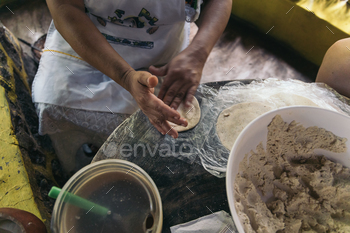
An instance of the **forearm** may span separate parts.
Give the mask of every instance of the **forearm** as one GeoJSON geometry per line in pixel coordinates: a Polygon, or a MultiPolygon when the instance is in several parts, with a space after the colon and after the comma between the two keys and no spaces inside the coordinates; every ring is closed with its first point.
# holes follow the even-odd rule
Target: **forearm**
{"type": "Polygon", "coordinates": [[[83,5],[76,5],[68,3],[69,4],[59,4],[54,0],[48,0],[48,5],[55,23],[55,27],[76,52],[80,56],[88,63],[115,81],[122,86],[127,89],[125,77],[126,77],[128,72],[133,71],[129,64],[115,51],[85,13],[83,5]]]}
{"type": "Polygon", "coordinates": [[[232,5],[232,0],[210,0],[205,3],[202,11],[200,16],[196,23],[199,29],[190,46],[192,50],[193,49],[199,52],[204,59],[206,60],[218,39],[219,39],[225,28],[230,17],[232,5]]]}

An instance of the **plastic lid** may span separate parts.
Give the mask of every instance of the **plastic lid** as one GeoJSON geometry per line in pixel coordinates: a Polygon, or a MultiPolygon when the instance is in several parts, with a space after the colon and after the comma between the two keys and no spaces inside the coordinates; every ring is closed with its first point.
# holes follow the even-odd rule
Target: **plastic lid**
{"type": "Polygon", "coordinates": [[[49,194],[50,197],[57,198],[52,215],[51,228],[54,233],[68,232],[72,233],[79,232],[121,232],[145,233],[147,232],[160,233],[162,229],[163,216],[160,196],[157,187],[147,173],[135,164],[123,160],[113,159],[109,159],[91,164],[78,171],[64,186],[61,191],[58,187],[53,187],[49,194]]]}

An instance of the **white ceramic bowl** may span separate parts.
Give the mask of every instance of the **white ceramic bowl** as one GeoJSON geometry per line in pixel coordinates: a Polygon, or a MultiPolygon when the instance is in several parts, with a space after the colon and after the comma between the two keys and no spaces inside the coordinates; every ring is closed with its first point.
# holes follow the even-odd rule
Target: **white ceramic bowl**
{"type": "Polygon", "coordinates": [[[245,233],[236,211],[234,203],[234,181],[239,168],[239,164],[246,154],[253,150],[255,151],[258,144],[262,142],[266,150],[267,132],[267,127],[268,125],[276,115],[280,115],[284,121],[289,123],[294,120],[306,127],[315,126],[323,128],[333,133],[338,136],[347,138],[347,152],[343,153],[335,153],[319,149],[314,151],[315,153],[324,155],[331,160],[341,163],[346,167],[350,167],[350,117],[330,110],[315,107],[298,106],[288,107],[275,110],[265,113],[247,125],[238,137],[231,151],[227,166],[226,179],[226,190],[231,214],[239,233],[245,233]]]}

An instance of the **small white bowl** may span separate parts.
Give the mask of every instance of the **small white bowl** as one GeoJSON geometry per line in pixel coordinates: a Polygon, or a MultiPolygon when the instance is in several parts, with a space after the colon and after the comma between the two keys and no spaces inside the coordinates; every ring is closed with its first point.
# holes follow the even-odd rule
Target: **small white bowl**
{"type": "Polygon", "coordinates": [[[258,144],[261,142],[266,150],[267,133],[268,131],[267,127],[268,125],[276,115],[280,115],[284,121],[289,123],[294,120],[306,127],[315,126],[326,129],[338,136],[347,138],[347,151],[344,153],[335,153],[319,149],[315,150],[315,154],[321,154],[334,161],[342,164],[347,167],[350,167],[350,117],[333,111],[316,107],[296,106],[278,109],[268,112],[255,119],[248,125],[244,129],[240,134],[234,144],[230,154],[227,166],[226,179],[226,190],[231,214],[239,233],[244,233],[243,227],[239,219],[235,208],[234,191],[234,183],[236,175],[239,170],[239,164],[247,153],[248,153],[252,150],[255,151],[258,144]]]}

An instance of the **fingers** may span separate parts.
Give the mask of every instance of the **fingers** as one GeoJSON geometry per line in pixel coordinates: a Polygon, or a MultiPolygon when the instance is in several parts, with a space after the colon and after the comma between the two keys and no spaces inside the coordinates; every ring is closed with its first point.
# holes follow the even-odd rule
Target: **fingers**
{"type": "Polygon", "coordinates": [[[166,126],[167,124],[166,128],[169,128],[167,132],[165,133],[167,134],[174,138],[178,138],[178,132],[172,128],[176,127],[175,126],[171,127],[170,126],[166,121],[166,126]]]}
{"type": "Polygon", "coordinates": [[[190,88],[187,93],[185,100],[185,106],[187,107],[191,107],[191,104],[192,102],[197,89],[197,86],[194,86],[190,88]]]}
{"type": "Polygon", "coordinates": [[[162,100],[163,100],[164,97],[166,93],[170,86],[171,85],[167,83],[167,79],[165,79],[162,85],[158,94],[158,98],[162,100]]]}
{"type": "Polygon", "coordinates": [[[158,78],[155,76],[145,72],[145,74],[139,76],[138,78],[138,82],[142,85],[147,87],[152,88],[156,86],[158,82],[158,78]]]}
{"type": "Polygon", "coordinates": [[[149,68],[149,72],[154,75],[159,76],[165,76],[167,73],[168,65],[166,65],[159,68],[154,67],[156,66],[150,66],[149,68]]]}
{"type": "Polygon", "coordinates": [[[181,93],[178,92],[180,91],[182,87],[180,83],[178,82],[176,82],[169,88],[163,98],[163,100],[165,104],[170,106],[170,105],[173,101],[175,97],[180,97],[180,96],[184,97],[185,93],[181,92],[181,93]],[[178,96],[179,93],[180,95],[178,96]]]}
{"type": "Polygon", "coordinates": [[[168,135],[174,138],[177,138],[178,136],[178,132],[174,129],[172,128],[174,127],[170,127],[170,125],[165,121],[164,123],[160,124],[156,122],[151,121],[151,123],[155,126],[158,131],[164,135],[168,135]]]}
{"type": "Polygon", "coordinates": [[[153,88],[158,84],[158,78],[156,76],[152,75],[152,76],[148,78],[148,85],[149,83],[148,87],[153,88]]]}
{"type": "Polygon", "coordinates": [[[168,86],[168,84],[167,79],[163,84],[158,95],[158,98],[162,99],[166,105],[168,105],[175,109],[177,109],[179,105],[184,98],[187,92],[187,91],[191,86],[191,84],[187,84],[185,85],[181,82],[179,81],[175,82],[168,86]]]}
{"type": "Polygon", "coordinates": [[[168,134],[169,135],[177,139],[178,135],[178,134],[175,130],[171,128],[167,121],[172,122],[178,125],[188,126],[186,125],[188,124],[185,119],[181,118],[179,113],[173,109],[166,105],[159,99],[153,95],[150,95],[148,99],[148,104],[146,101],[143,105],[142,111],[149,117],[150,122],[154,125],[156,129],[164,135],[168,134]]]}
{"type": "Polygon", "coordinates": [[[172,109],[168,106],[163,103],[153,109],[162,116],[159,118],[164,118],[164,121],[167,120],[176,124],[179,125],[187,126],[187,120],[183,118],[180,118],[180,114],[176,110],[172,109]]]}
{"type": "Polygon", "coordinates": [[[192,100],[196,92],[197,88],[197,86],[190,83],[184,86],[183,86],[178,82],[177,82],[172,85],[164,95],[163,100],[165,104],[170,106],[172,108],[177,109],[181,103],[183,101],[184,101],[186,106],[189,107],[191,106],[192,100]]]}
{"type": "Polygon", "coordinates": [[[191,86],[192,85],[189,85],[182,87],[177,93],[175,96],[175,97],[172,101],[170,105],[171,108],[177,109],[181,103],[183,101],[184,101],[186,94],[188,91],[188,90],[191,86]]]}
{"type": "MultiPolygon", "coordinates": [[[[188,124],[187,120],[183,118],[180,118],[180,116],[178,112],[172,109],[168,106],[164,104],[164,108],[163,113],[164,115],[168,114],[167,120],[178,125],[182,125],[182,126],[186,127],[188,124]]],[[[165,135],[167,134],[173,137],[173,138],[177,138],[178,136],[178,132],[174,129],[172,129],[176,126],[172,126],[172,128],[167,121],[164,121],[161,125],[162,129],[165,130],[163,133],[165,135]]]]}
{"type": "MultiPolygon", "coordinates": [[[[173,138],[177,138],[178,136],[178,135],[177,131],[173,129],[165,119],[168,118],[168,120],[175,121],[179,124],[188,125],[186,124],[188,123],[184,124],[184,119],[179,119],[178,117],[172,118],[166,117],[166,113],[162,112],[157,112],[157,114],[155,117],[151,118],[150,117],[150,121],[156,128],[161,134],[165,135],[167,134],[173,137],[173,138]]],[[[164,106],[169,107],[169,106],[164,105],[164,106]]]]}
{"type": "MultiPolygon", "coordinates": [[[[186,101],[192,102],[192,98],[194,95],[200,82],[195,80],[197,79],[182,76],[182,78],[174,79],[175,75],[167,74],[169,75],[165,78],[164,82],[161,87],[158,96],[158,98],[163,100],[165,104],[166,104],[170,106],[176,110],[182,101],[186,101]],[[187,100],[186,99],[187,96],[187,100]]],[[[186,106],[190,106],[187,103],[186,106]]]]}
{"type": "MultiPolygon", "coordinates": [[[[156,121],[150,120],[151,124],[163,135],[167,135],[165,134],[169,131],[165,126],[163,129],[163,124],[159,124],[161,123],[156,121]]],[[[174,135],[173,131],[170,135],[169,133],[170,136],[174,137],[177,135],[174,135]]]]}

